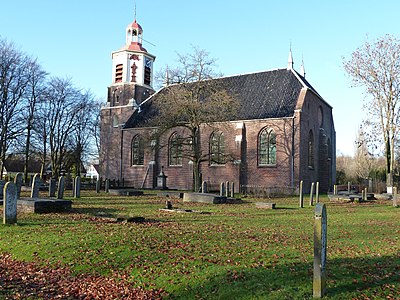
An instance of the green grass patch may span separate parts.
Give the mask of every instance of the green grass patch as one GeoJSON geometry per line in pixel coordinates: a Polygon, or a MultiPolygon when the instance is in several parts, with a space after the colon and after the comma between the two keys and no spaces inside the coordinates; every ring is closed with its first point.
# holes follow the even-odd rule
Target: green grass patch
{"type": "MultiPolygon", "coordinates": [[[[75,275],[88,274],[112,277],[124,276],[135,286],[147,289],[165,289],[170,299],[312,299],[313,236],[313,207],[298,208],[298,198],[273,199],[278,209],[268,210],[255,208],[254,202],[264,201],[271,202],[271,199],[247,199],[241,204],[210,205],[172,200],[174,207],[196,210],[205,213],[171,213],[158,210],[165,206],[165,198],[160,198],[153,194],[137,197],[112,196],[83,191],[81,199],[73,199],[73,212],[57,214],[18,214],[18,226],[0,226],[0,252],[11,254],[14,259],[54,266],[63,265],[72,269],[75,275]],[[108,219],[98,216],[121,217],[144,217],[146,222],[138,223],[112,222],[108,219]]],[[[351,204],[330,203],[325,196],[320,201],[327,203],[328,223],[328,239],[327,286],[329,299],[395,298],[396,293],[400,294],[400,242],[399,238],[400,210],[392,207],[390,202],[351,204]]]]}

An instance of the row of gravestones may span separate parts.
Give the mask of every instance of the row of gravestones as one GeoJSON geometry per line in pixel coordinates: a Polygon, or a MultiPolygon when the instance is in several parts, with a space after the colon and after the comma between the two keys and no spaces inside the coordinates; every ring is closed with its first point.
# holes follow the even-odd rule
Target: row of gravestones
{"type": "MultiPolygon", "coordinates": [[[[319,203],[319,182],[314,183],[314,182],[311,183],[310,194],[309,205],[312,206],[314,205],[314,194],[315,196],[315,203],[319,203]]],[[[304,206],[304,200],[303,185],[303,181],[300,181],[299,186],[299,204],[300,208],[303,208],[304,206]]]]}
{"type": "MultiPolygon", "coordinates": [[[[234,193],[235,187],[234,182],[229,182],[228,180],[225,184],[225,182],[221,182],[220,185],[220,196],[222,196],[234,198],[234,193]]],[[[204,193],[208,193],[208,185],[207,181],[203,181],[201,187],[201,192],[204,193]]]]}
{"type": "MultiPolygon", "coordinates": [[[[49,182],[49,197],[55,197],[58,199],[63,199],[63,197],[65,186],[65,176],[60,176],[58,183],[58,189],[57,189],[56,180],[52,178],[49,182]],[[56,191],[58,192],[56,196],[56,191]]],[[[30,198],[39,198],[39,192],[41,184],[40,174],[35,174],[32,181],[31,191],[30,198]]],[[[73,197],[80,198],[81,182],[81,177],[76,177],[73,181],[73,197]]],[[[17,173],[14,179],[14,183],[17,189],[17,199],[21,198],[20,197],[21,188],[23,180],[23,173],[17,173]]],[[[0,180],[0,199],[2,199],[4,194],[3,190],[6,183],[4,180],[0,180]]]]}

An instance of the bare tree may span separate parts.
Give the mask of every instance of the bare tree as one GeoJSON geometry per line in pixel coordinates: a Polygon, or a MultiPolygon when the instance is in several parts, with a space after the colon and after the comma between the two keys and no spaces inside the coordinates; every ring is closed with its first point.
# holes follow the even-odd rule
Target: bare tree
{"type": "Polygon", "coordinates": [[[95,134],[96,120],[98,112],[98,107],[95,102],[92,94],[90,91],[86,91],[81,94],[81,107],[77,113],[76,117],[75,126],[73,133],[70,137],[70,141],[71,149],[73,152],[75,170],[77,176],[81,176],[81,167],[83,163],[85,153],[88,154],[89,148],[93,143],[95,139],[95,134]]]}
{"type": "Polygon", "coordinates": [[[399,132],[400,110],[400,40],[390,35],[386,35],[371,43],[367,42],[352,53],[351,58],[343,63],[346,71],[351,77],[354,84],[365,88],[366,96],[366,106],[369,117],[365,123],[366,127],[371,128],[370,137],[370,142],[383,142],[386,160],[386,167],[389,180],[388,182],[392,183],[391,176],[394,168],[395,156],[394,149],[399,132]]]}
{"type": "Polygon", "coordinates": [[[51,165],[53,176],[58,177],[63,169],[67,153],[71,150],[70,137],[75,131],[80,113],[85,107],[85,102],[82,100],[86,98],[81,92],[73,86],[70,79],[64,79],[53,77],[50,81],[44,97],[45,101],[43,119],[44,117],[43,124],[48,127],[41,130],[47,136],[50,151],[51,165]]]}
{"type": "Polygon", "coordinates": [[[222,76],[222,74],[215,71],[217,59],[211,57],[209,52],[196,46],[191,45],[192,52],[185,54],[177,53],[177,66],[166,66],[160,69],[156,74],[156,81],[159,86],[177,83],[188,83],[222,76]]]}
{"type": "Polygon", "coordinates": [[[28,168],[29,160],[31,152],[31,147],[32,135],[34,123],[35,115],[38,104],[41,100],[41,96],[43,95],[45,87],[45,81],[47,74],[41,67],[36,60],[32,60],[27,66],[28,78],[28,83],[29,81],[27,92],[27,109],[23,111],[25,116],[26,122],[26,134],[24,154],[25,154],[24,173],[24,179],[26,183],[28,180],[28,168]]]}
{"type": "MultiPolygon", "coordinates": [[[[194,187],[196,191],[200,185],[200,164],[204,161],[215,158],[209,156],[209,151],[204,151],[201,146],[200,137],[200,132],[203,127],[208,126],[219,128],[227,121],[236,118],[239,107],[239,103],[233,95],[229,95],[225,89],[215,81],[209,80],[205,80],[197,82],[170,86],[163,90],[156,99],[154,104],[158,115],[151,122],[153,126],[157,126],[154,139],[160,140],[161,136],[172,129],[180,127],[184,129],[177,142],[182,156],[190,159],[193,163],[193,169],[194,187]]],[[[230,159],[229,153],[222,153],[217,157],[226,161],[230,159]]]]}
{"type": "Polygon", "coordinates": [[[24,106],[25,95],[29,80],[29,66],[31,59],[15,47],[14,44],[8,42],[0,38],[0,179],[3,174],[3,168],[7,152],[19,136],[23,133],[25,126],[25,122],[21,113],[24,106]]]}

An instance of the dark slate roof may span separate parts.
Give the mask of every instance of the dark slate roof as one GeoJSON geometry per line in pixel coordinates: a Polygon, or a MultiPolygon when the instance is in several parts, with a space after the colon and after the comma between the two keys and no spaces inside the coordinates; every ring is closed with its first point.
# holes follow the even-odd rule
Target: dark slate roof
{"type": "MultiPolygon", "coordinates": [[[[214,79],[229,92],[235,96],[241,104],[237,120],[244,120],[291,117],[294,113],[300,91],[304,87],[311,89],[315,94],[319,96],[318,94],[308,82],[294,70],[280,69],[274,70],[214,79]]],[[[130,128],[146,126],[147,121],[153,117],[156,113],[152,105],[153,101],[157,101],[157,95],[162,94],[164,89],[161,90],[142,103],[140,111],[135,111],[126,123],[124,128],[130,128]]],[[[175,86],[170,86],[167,88],[172,88],[175,86]]]]}

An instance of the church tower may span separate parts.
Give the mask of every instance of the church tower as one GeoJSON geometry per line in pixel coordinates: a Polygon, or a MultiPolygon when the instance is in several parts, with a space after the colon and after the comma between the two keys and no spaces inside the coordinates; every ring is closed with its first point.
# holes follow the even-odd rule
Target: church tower
{"type": "Polygon", "coordinates": [[[142,45],[143,39],[143,28],[137,23],[136,19],[126,27],[125,45],[120,49],[112,52],[112,84],[108,87],[107,104],[101,110],[100,147],[100,171],[102,178],[117,179],[121,179],[122,169],[122,156],[123,128],[125,123],[142,102],[154,93],[153,84],[153,65],[155,60],[155,56],[149,53],[142,45]]]}
{"type": "Polygon", "coordinates": [[[112,84],[109,88],[108,99],[108,104],[110,107],[127,105],[134,106],[138,105],[152,93],[154,92],[153,85],[153,64],[156,56],[149,54],[142,44],[143,38],[143,32],[142,28],[135,19],[133,23],[129,24],[126,29],[126,41],[124,46],[119,50],[112,52],[112,84]]]}

